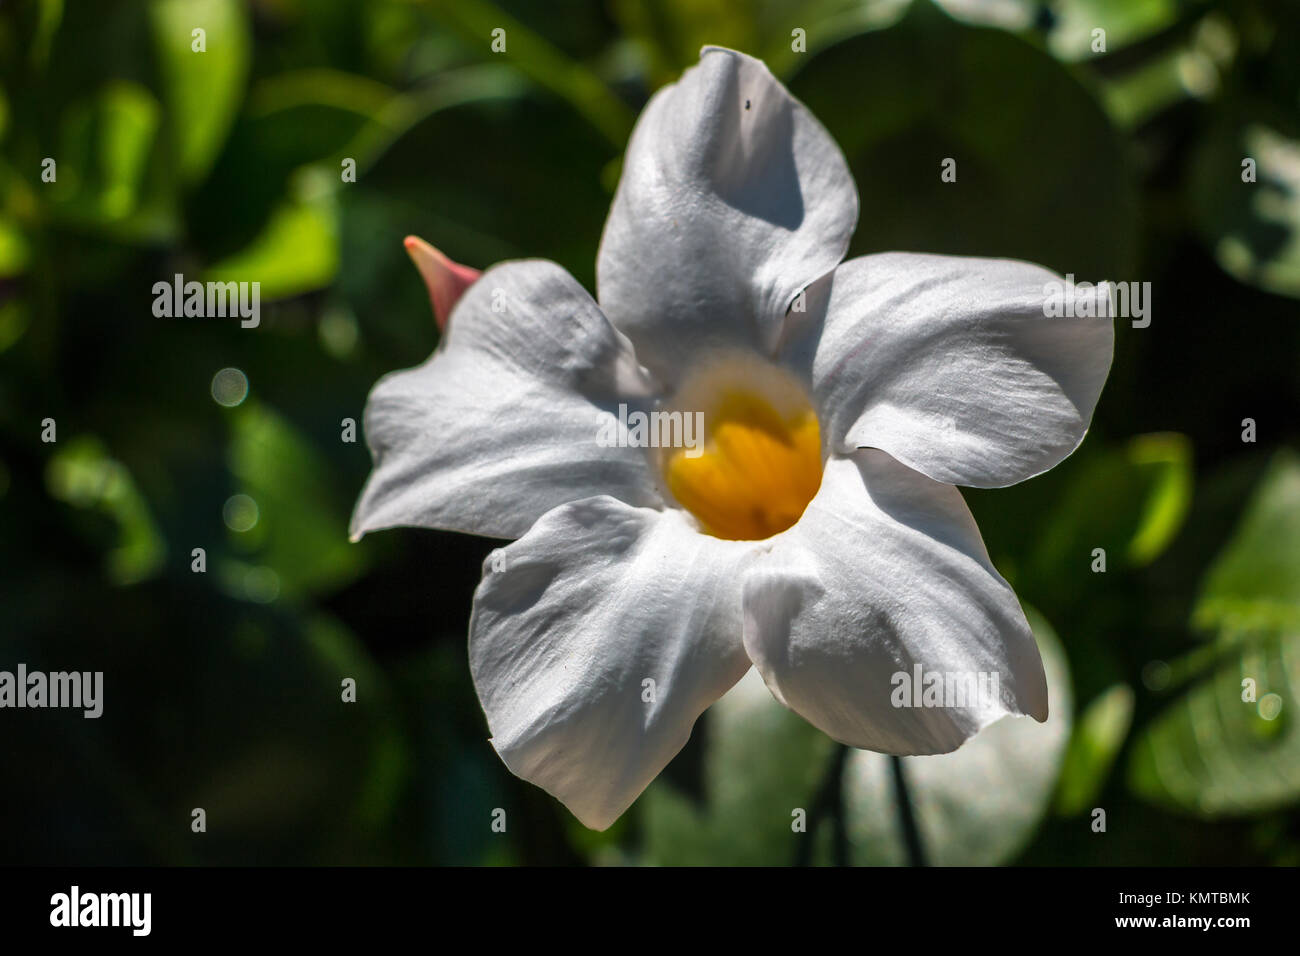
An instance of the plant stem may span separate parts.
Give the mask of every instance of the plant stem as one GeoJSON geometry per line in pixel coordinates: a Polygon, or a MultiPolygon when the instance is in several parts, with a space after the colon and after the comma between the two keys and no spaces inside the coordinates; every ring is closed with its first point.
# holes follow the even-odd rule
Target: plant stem
{"type": "Polygon", "coordinates": [[[807,839],[797,841],[794,866],[809,866],[812,862],[815,836],[822,824],[829,821],[833,827],[832,863],[837,866],[847,866],[849,862],[847,837],[842,800],[842,780],[848,749],[845,745],[837,743],[827,766],[826,772],[809,808],[807,839]]]}
{"type": "Polygon", "coordinates": [[[899,822],[910,866],[926,866],[927,864],[919,830],[917,826],[914,810],[905,777],[902,761],[899,756],[891,755],[890,762],[895,790],[895,794],[899,809],[899,822]]]}

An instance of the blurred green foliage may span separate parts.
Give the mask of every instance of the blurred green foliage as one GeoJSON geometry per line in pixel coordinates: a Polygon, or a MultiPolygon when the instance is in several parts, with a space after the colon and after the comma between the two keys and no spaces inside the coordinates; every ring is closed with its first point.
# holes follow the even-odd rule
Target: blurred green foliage
{"type": "Polygon", "coordinates": [[[1029,606],[1052,682],[1053,721],[999,723],[950,756],[902,761],[928,857],[941,863],[1300,863],[1300,165],[1300,20],[1287,0],[660,0],[502,0],[19,0],[0,13],[0,666],[105,671],[106,714],[93,722],[54,712],[7,712],[1,720],[0,819],[8,825],[3,862],[124,863],[904,863],[888,758],[844,750],[777,705],[752,674],[703,718],[686,749],[623,820],[601,835],[584,830],[546,795],[511,777],[493,754],[465,663],[465,630],[479,564],[495,542],[411,530],[346,542],[349,508],[370,466],[364,443],[342,440],[379,374],[422,361],[437,341],[424,290],[400,243],[413,232],[474,266],[525,255],[555,259],[591,289],[596,248],[628,133],[641,104],[713,43],[761,55],[841,143],[857,180],[863,208],[851,254],[893,249],[1025,258],[1086,278],[1153,283],[1152,326],[1117,325],[1116,361],[1087,443],[1056,471],[1010,490],[967,492],[994,560],[1029,606]],[[152,316],[152,285],[175,276],[262,282],[262,325],[152,316]],[[231,367],[248,377],[248,397],[219,404],[214,375],[231,367]],[[959,183],[941,183],[939,162],[958,158],[959,183]],[[490,832],[492,808],[508,809],[508,834],[490,832]],[[190,833],[191,808],[207,809],[208,833],[190,833]],[[344,678],[357,681],[357,703],[339,703],[344,678]],[[1107,810],[1107,832],[1093,832],[1093,809],[1107,810]],[[806,810],[806,833],[791,830],[793,809],[806,810]]]}

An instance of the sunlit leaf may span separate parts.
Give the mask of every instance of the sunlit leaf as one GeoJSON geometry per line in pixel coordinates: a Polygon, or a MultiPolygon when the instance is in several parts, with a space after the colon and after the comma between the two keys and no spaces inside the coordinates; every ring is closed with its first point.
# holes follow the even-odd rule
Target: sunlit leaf
{"type": "Polygon", "coordinates": [[[1089,567],[1094,549],[1103,548],[1109,561],[1113,555],[1136,567],[1150,562],[1164,550],[1181,525],[1190,502],[1193,477],[1190,445],[1181,434],[1155,434],[1136,437],[1125,447],[1093,456],[1076,475],[1038,535],[1030,568],[1043,581],[1059,579],[1060,569],[1089,567]]]}
{"type": "Polygon", "coordinates": [[[1067,60],[1081,60],[1122,49],[1151,36],[1173,24],[1188,4],[1173,0],[1059,0],[1051,5],[1054,16],[1049,34],[1049,47],[1056,55],[1067,60]],[[1104,31],[1102,36],[1095,35],[1097,30],[1104,31]]]}
{"type": "Polygon", "coordinates": [[[1069,743],[1057,791],[1056,808],[1059,813],[1069,815],[1081,813],[1090,807],[1101,790],[1130,728],[1134,703],[1133,689],[1126,685],[1118,683],[1097,696],[1079,716],[1069,743]]]}
{"type": "Polygon", "coordinates": [[[54,196],[64,217],[80,222],[112,222],[122,220],[135,211],[146,184],[145,175],[161,116],[159,104],[148,90],[136,84],[119,81],[107,85],[95,95],[74,105],[64,117],[62,128],[63,149],[57,171],[54,196]]]}
{"type": "Polygon", "coordinates": [[[43,68],[47,62],[52,41],[63,19],[64,7],[64,0],[38,0],[38,20],[30,51],[30,55],[35,64],[43,68]]]}
{"type": "Polygon", "coordinates": [[[1136,741],[1129,767],[1129,781],[1134,790],[1151,801],[1207,817],[1247,814],[1300,800],[1300,724],[1296,701],[1300,685],[1300,460],[1290,451],[1277,454],[1245,509],[1234,534],[1208,571],[1192,617],[1196,629],[1216,631],[1219,640],[1169,665],[1189,686],[1155,718],[1136,741]]]}
{"type": "Polygon", "coordinates": [[[19,299],[12,299],[0,306],[0,354],[16,343],[28,329],[31,319],[31,311],[26,302],[19,299]]]}
{"type": "Polygon", "coordinates": [[[1292,633],[1278,637],[1250,637],[1238,642],[1227,661],[1169,705],[1136,739],[1128,770],[1129,784],[1138,794],[1155,803],[1205,817],[1244,815],[1288,805],[1300,798],[1300,720],[1297,711],[1300,689],[1300,634],[1292,633]],[[1248,699],[1247,681],[1253,682],[1253,700],[1248,699]]]}
{"type": "Polygon", "coordinates": [[[306,170],[298,189],[299,196],[287,201],[276,210],[262,232],[244,249],[210,266],[203,276],[206,281],[260,282],[260,299],[267,301],[290,297],[323,287],[333,280],[339,265],[338,232],[331,184],[325,174],[306,170]]]}
{"type": "Polygon", "coordinates": [[[1223,629],[1230,631],[1300,631],[1300,457],[1290,452],[1278,453],[1250,501],[1233,536],[1207,572],[1193,615],[1193,626],[1199,630],[1223,629]]]}
{"type": "Polygon", "coordinates": [[[30,257],[30,247],[22,230],[11,220],[0,217],[0,279],[13,277],[22,273],[26,270],[30,257]]]}
{"type": "Polygon", "coordinates": [[[172,139],[178,154],[178,164],[183,180],[189,183],[204,177],[229,131],[242,96],[249,66],[250,42],[245,4],[236,0],[152,0],[150,11],[172,139]],[[202,52],[196,50],[195,30],[204,30],[202,52]]]}
{"type": "Polygon", "coordinates": [[[90,436],[78,436],[57,447],[47,467],[47,487],[52,497],[80,508],[96,509],[112,518],[117,528],[117,543],[105,556],[105,570],[110,580],[117,584],[127,585],[146,579],[160,569],[165,553],[165,544],[126,466],[109,456],[101,443],[90,436]]]}

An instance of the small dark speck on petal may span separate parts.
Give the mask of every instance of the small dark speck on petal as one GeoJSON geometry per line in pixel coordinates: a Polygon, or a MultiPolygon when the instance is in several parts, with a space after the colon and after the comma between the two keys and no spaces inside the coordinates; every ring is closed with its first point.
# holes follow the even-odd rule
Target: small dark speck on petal
{"type": "Polygon", "coordinates": [[[745,109],[748,110],[752,107],[751,106],[750,100],[747,99],[745,102],[745,109]]]}

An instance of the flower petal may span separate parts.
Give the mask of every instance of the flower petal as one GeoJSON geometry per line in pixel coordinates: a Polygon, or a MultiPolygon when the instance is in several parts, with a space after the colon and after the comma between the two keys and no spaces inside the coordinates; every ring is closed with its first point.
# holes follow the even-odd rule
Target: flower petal
{"type": "Polygon", "coordinates": [[[880,451],[869,449],[829,460],[821,489],[797,525],[773,542],[772,552],[747,574],[744,590],[745,648],[777,698],[833,738],[856,747],[900,755],[950,752],[987,724],[1008,713],[1030,714],[1042,722],[1048,714],[1043,664],[1016,596],[990,563],[977,528],[958,491],[912,471],[880,451]],[[910,685],[919,665],[921,683],[936,675],[956,683],[996,674],[998,694],[959,701],[956,695],[941,706],[895,706],[894,693],[902,673],[910,685]]]}
{"type": "Polygon", "coordinates": [[[631,338],[642,361],[668,383],[703,349],[719,346],[756,346],[770,353],[790,303],[799,290],[835,266],[845,253],[858,215],[857,196],[846,161],[829,134],[803,105],[794,100],[760,60],[728,50],[706,47],[699,63],[650,99],[631,137],[622,175],[604,231],[598,257],[598,297],[610,320],[631,338]]]}
{"type": "MultiPolygon", "coordinates": [[[[940,482],[981,487],[999,487],[1027,479],[1058,464],[1082,442],[1110,367],[1114,334],[1110,317],[1045,317],[1046,289],[1061,278],[1041,267],[1020,261],[887,252],[850,260],[816,283],[807,293],[808,322],[793,335],[787,361],[805,374],[819,403],[824,433],[838,452],[873,446],[940,482]]],[[[1109,305],[1104,285],[1089,298],[1093,306],[1109,305]]]]}
{"type": "MultiPolygon", "coordinates": [[[[1044,724],[1009,716],[991,724],[953,753],[903,758],[902,764],[923,855],[930,866],[997,866],[1009,862],[1022,849],[1050,806],[1071,734],[1073,691],[1065,652],[1046,621],[1031,613],[1028,617],[1039,647],[1053,708],[1044,724]]],[[[895,770],[883,754],[858,750],[847,754],[843,777],[847,836],[853,865],[906,865],[909,854],[899,823],[895,770]]]]}
{"type": "Polygon", "coordinates": [[[566,505],[543,516],[527,534],[486,562],[470,625],[470,668],[498,752],[512,772],[554,794],[589,828],[604,829],[621,815],[686,742],[696,718],[750,668],[741,640],[738,569],[753,546],[710,538],[693,530],[679,512],[642,510],[603,496],[566,505]]]}
{"type": "Polygon", "coordinates": [[[558,504],[606,492],[638,506],[661,502],[643,448],[610,447],[600,441],[602,427],[617,435],[619,401],[638,407],[647,386],[627,344],[577,282],[555,263],[530,260],[495,265],[470,287],[456,307],[442,346],[422,366],[386,375],[373,389],[365,410],[365,431],[375,464],[352,518],[353,539],[367,532],[397,526],[420,526],[502,537],[519,537],[543,514],[558,504]]]}

